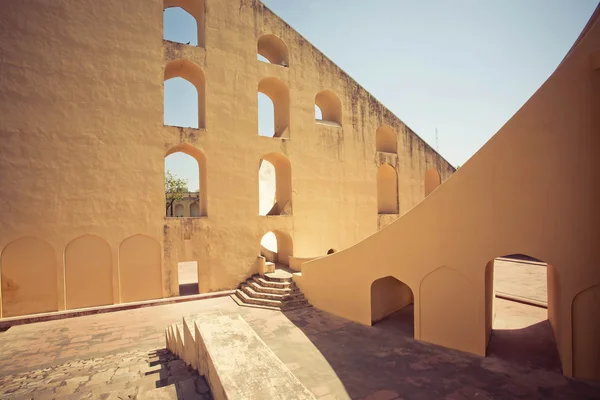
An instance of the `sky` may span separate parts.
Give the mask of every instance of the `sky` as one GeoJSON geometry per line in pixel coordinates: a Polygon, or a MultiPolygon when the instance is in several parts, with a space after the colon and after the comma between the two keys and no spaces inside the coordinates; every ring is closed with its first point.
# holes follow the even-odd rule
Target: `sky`
{"type": "MultiPolygon", "coordinates": [[[[345,0],[342,8],[340,0],[262,0],[266,5],[351,76],[453,165],[462,165],[511,117],[551,74],[574,42],[598,4],[598,0],[427,0],[345,0]],[[436,144],[436,128],[439,139],[436,144]]],[[[194,89],[179,78],[165,82],[165,123],[192,127],[197,114],[194,89]]],[[[180,9],[165,10],[165,39],[195,44],[195,22],[180,9]]],[[[166,160],[166,168],[190,180],[190,190],[198,189],[197,166],[191,156],[186,164],[183,156],[173,155],[166,160]]],[[[272,128],[272,113],[268,99],[259,99],[259,131],[266,135],[272,128]]]]}

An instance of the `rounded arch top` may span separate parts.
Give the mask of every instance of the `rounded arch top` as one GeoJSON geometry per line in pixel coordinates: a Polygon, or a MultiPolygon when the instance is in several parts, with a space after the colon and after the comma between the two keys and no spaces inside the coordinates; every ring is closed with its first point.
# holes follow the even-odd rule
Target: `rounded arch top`
{"type": "Polygon", "coordinates": [[[315,104],[321,111],[323,121],[336,123],[341,126],[342,124],[342,104],[340,99],[333,91],[329,90],[323,90],[315,95],[315,104]]]}
{"type": "Polygon", "coordinates": [[[273,34],[264,34],[258,39],[257,46],[257,52],[271,63],[287,67],[289,66],[289,53],[287,45],[277,36],[273,34]]]}
{"type": "Polygon", "coordinates": [[[181,152],[186,154],[192,157],[198,161],[200,168],[206,164],[206,157],[203,151],[192,145],[187,143],[182,143],[172,147],[166,152],[165,157],[175,153],[181,152]]]}
{"type": "Polygon", "coordinates": [[[397,139],[395,131],[390,127],[385,125],[378,128],[376,132],[376,151],[381,152],[393,153],[397,153],[397,139]]]}
{"type": "Polygon", "coordinates": [[[164,74],[164,79],[168,80],[176,77],[180,77],[192,83],[199,91],[204,88],[205,80],[204,72],[200,66],[193,62],[185,59],[177,59],[169,62],[165,65],[164,74]]]}
{"type": "Polygon", "coordinates": [[[179,7],[189,14],[196,20],[198,40],[197,40],[199,48],[205,46],[205,0],[163,0],[163,9],[179,7]]]}
{"type": "Polygon", "coordinates": [[[182,143],[171,147],[165,154],[165,158],[172,154],[180,152],[188,155],[192,157],[197,161],[199,170],[199,205],[198,216],[208,216],[208,186],[207,159],[203,151],[192,145],[187,143],[182,143]]]}

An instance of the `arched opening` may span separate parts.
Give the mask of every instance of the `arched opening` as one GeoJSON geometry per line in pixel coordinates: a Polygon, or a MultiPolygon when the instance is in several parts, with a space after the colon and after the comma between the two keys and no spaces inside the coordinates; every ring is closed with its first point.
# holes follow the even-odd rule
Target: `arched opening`
{"type": "Polygon", "coordinates": [[[397,177],[396,170],[388,164],[384,164],[379,167],[377,174],[377,188],[378,210],[378,214],[398,214],[399,210],[397,184],[397,177]]]}
{"type": "Polygon", "coordinates": [[[183,261],[178,263],[178,273],[179,295],[183,296],[199,294],[198,263],[197,261],[183,261]]]}
{"type": "Polygon", "coordinates": [[[2,318],[54,311],[58,311],[57,271],[56,264],[56,257],[53,247],[46,241],[31,237],[25,237],[13,241],[6,245],[0,256],[2,301],[2,318]]]}
{"type": "Polygon", "coordinates": [[[315,120],[318,121],[322,121],[323,119],[323,117],[321,109],[315,104],[314,109],[315,107],[315,120]]]}
{"type": "Polygon", "coordinates": [[[163,39],[175,42],[201,47],[205,47],[205,16],[204,1],[192,0],[164,0],[163,5],[164,10],[163,21],[163,39]]]}
{"type": "Polygon", "coordinates": [[[261,80],[258,86],[258,105],[259,135],[264,136],[289,138],[289,128],[290,112],[289,107],[290,103],[288,87],[279,79],[270,77],[261,80]],[[268,99],[270,99],[272,106],[270,106],[268,99]],[[268,121],[272,117],[272,124],[268,121]],[[268,98],[266,100],[261,94],[268,98]]]}
{"type": "Polygon", "coordinates": [[[414,298],[413,292],[410,287],[392,276],[388,276],[374,281],[371,286],[371,320],[373,325],[385,319],[389,319],[391,324],[399,327],[408,336],[414,336],[414,298]]]}
{"type": "Polygon", "coordinates": [[[487,263],[485,269],[485,327],[487,346],[487,355],[522,364],[534,365],[547,369],[560,371],[561,365],[553,333],[555,304],[554,300],[558,293],[558,282],[556,271],[552,265],[541,262],[534,262],[521,258],[509,257],[499,257],[487,263]]]}
{"type": "Polygon", "coordinates": [[[440,175],[436,169],[433,168],[426,171],[424,184],[425,190],[425,197],[426,197],[441,184],[441,179],[440,175]]]}
{"type": "Polygon", "coordinates": [[[187,60],[180,59],[171,61],[166,65],[164,73],[165,86],[164,89],[164,124],[174,126],[195,128],[202,129],[206,129],[205,118],[205,78],[202,69],[197,65],[187,60]]]}
{"type": "Polygon", "coordinates": [[[172,148],[166,153],[165,160],[165,203],[166,217],[203,217],[208,215],[207,208],[207,175],[206,158],[201,150],[189,144],[180,144],[172,148]]]}
{"type": "Polygon", "coordinates": [[[126,239],[119,245],[119,265],[120,297],[122,303],[155,299],[162,297],[162,274],[161,269],[162,261],[161,246],[159,242],[153,238],[145,235],[137,234],[126,239]]]}
{"type": "Polygon", "coordinates": [[[257,44],[257,52],[259,60],[282,66],[287,67],[289,66],[289,58],[288,49],[284,42],[278,37],[272,34],[265,34],[260,37],[257,44]]]}
{"type": "Polygon", "coordinates": [[[386,126],[381,126],[376,132],[376,149],[378,152],[397,153],[397,141],[396,134],[390,127],[386,126]]]}
{"type": "Polygon", "coordinates": [[[328,255],[332,254],[336,252],[335,249],[332,248],[327,251],[327,255],[328,255]]]}
{"type": "Polygon", "coordinates": [[[340,100],[336,94],[329,90],[325,90],[318,93],[315,98],[315,105],[320,109],[321,113],[321,123],[334,126],[342,126],[342,105],[340,100]]]}
{"type": "Polygon", "coordinates": [[[292,215],[292,209],[291,165],[287,157],[280,153],[269,153],[261,158],[259,165],[259,215],[266,215],[270,216],[281,215],[292,215]],[[268,163],[272,166],[264,165],[268,163]]]}
{"type": "Polygon", "coordinates": [[[289,257],[293,255],[293,242],[290,235],[280,231],[276,230],[266,233],[262,238],[260,244],[260,255],[264,257],[267,262],[271,262],[277,265],[289,267],[289,257]]]}
{"type": "Polygon", "coordinates": [[[68,244],[65,250],[65,275],[66,309],[73,309],[113,304],[113,283],[112,252],[110,247],[104,239],[94,235],[84,235],[75,239],[68,244]]]}

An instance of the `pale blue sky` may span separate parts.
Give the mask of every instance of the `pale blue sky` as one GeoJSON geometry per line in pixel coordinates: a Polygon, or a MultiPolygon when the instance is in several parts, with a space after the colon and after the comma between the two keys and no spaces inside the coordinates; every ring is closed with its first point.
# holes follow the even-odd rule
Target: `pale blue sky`
{"type": "MultiPolygon", "coordinates": [[[[554,70],[574,41],[598,4],[597,0],[414,0],[323,0],[264,0],[265,4],[370,92],[429,144],[435,147],[435,128],[439,134],[439,152],[453,165],[464,164],[519,108],[554,70]]],[[[179,120],[181,125],[189,125],[189,114],[195,115],[194,93],[173,79],[165,84],[165,123],[179,120]]],[[[193,19],[172,9],[165,11],[165,38],[195,44],[193,19]]],[[[175,160],[166,166],[177,174],[186,177],[185,166],[175,160]]],[[[265,119],[261,113],[260,129],[267,129],[273,114],[267,114],[265,119]]],[[[187,179],[197,182],[197,175],[187,179]]],[[[192,190],[198,189],[190,184],[192,190]]]]}

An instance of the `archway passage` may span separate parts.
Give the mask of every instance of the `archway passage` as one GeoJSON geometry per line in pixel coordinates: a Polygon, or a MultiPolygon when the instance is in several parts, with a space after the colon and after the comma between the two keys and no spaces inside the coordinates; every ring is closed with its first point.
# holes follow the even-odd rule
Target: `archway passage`
{"type": "Polygon", "coordinates": [[[386,126],[381,126],[376,132],[376,149],[378,152],[397,153],[397,143],[396,134],[390,127],[386,126]]]}
{"type": "Polygon", "coordinates": [[[560,372],[561,366],[553,331],[555,306],[553,299],[558,295],[558,282],[556,271],[552,265],[541,263],[534,263],[520,259],[501,257],[488,262],[485,268],[485,298],[487,355],[522,364],[530,365],[560,372]]]}
{"type": "Polygon", "coordinates": [[[165,67],[164,73],[165,87],[164,107],[165,119],[165,125],[170,125],[202,129],[206,129],[205,112],[205,80],[204,73],[200,67],[196,64],[187,60],[180,59],[169,62],[165,67]],[[192,103],[192,106],[197,104],[197,111],[190,109],[186,102],[189,96],[182,96],[181,90],[190,91],[186,88],[190,83],[196,91],[198,96],[191,96],[197,103],[192,103]],[[181,78],[187,82],[176,80],[172,81],[177,84],[172,87],[170,80],[175,78],[181,78]],[[188,110],[191,116],[182,115],[181,109],[188,110]]]}
{"type": "Polygon", "coordinates": [[[441,179],[440,175],[436,169],[433,168],[426,171],[424,183],[425,191],[425,197],[426,197],[441,184],[441,179]]]}
{"type": "Polygon", "coordinates": [[[377,174],[377,190],[378,212],[380,214],[398,214],[399,212],[397,181],[397,174],[395,169],[389,164],[384,164],[379,167],[377,174]]]}
{"type": "Polygon", "coordinates": [[[260,244],[260,255],[264,257],[267,262],[271,262],[277,265],[285,266],[289,266],[289,257],[293,255],[293,241],[290,235],[281,231],[276,230],[266,233],[262,238],[260,244]]]}
{"type": "Polygon", "coordinates": [[[178,263],[178,272],[179,294],[181,296],[194,295],[199,294],[198,261],[184,261],[178,263]]]}
{"type": "Polygon", "coordinates": [[[270,216],[281,215],[292,215],[292,198],[291,165],[289,160],[282,153],[269,153],[261,158],[259,165],[259,215],[266,215],[270,216]],[[269,204],[272,194],[273,181],[272,172],[274,170],[275,191],[274,196],[274,202],[269,210],[265,207],[269,204]],[[264,169],[263,165],[265,161],[271,164],[272,168],[271,167],[264,169]]]}
{"type": "Polygon", "coordinates": [[[2,317],[9,317],[54,311],[58,310],[57,276],[56,257],[53,247],[45,241],[37,238],[29,237],[24,237],[9,243],[3,250],[0,257],[2,298],[2,317]]]}
{"type": "Polygon", "coordinates": [[[259,125],[259,134],[263,136],[280,137],[289,138],[290,104],[289,88],[280,80],[276,78],[270,77],[260,81],[258,88],[259,98],[259,107],[258,111],[259,125]],[[272,112],[269,104],[260,94],[268,97],[272,103],[272,112]],[[265,120],[273,115],[273,124],[267,124],[265,120]],[[261,132],[261,127],[269,129],[269,131],[261,132]]]}
{"type": "Polygon", "coordinates": [[[414,304],[414,296],[412,291],[408,285],[391,276],[388,276],[374,281],[371,285],[371,318],[372,324],[379,323],[385,319],[390,319],[389,324],[396,325],[407,335],[414,336],[414,309],[412,305],[414,304]]]}
{"type": "Polygon", "coordinates": [[[322,119],[320,122],[330,125],[337,126],[342,126],[342,105],[338,96],[330,90],[325,90],[318,93],[315,98],[315,104],[321,112],[322,119]]]}
{"type": "Polygon", "coordinates": [[[600,285],[595,285],[584,290],[575,296],[572,305],[573,352],[573,376],[582,379],[587,379],[600,380],[600,285]]]}
{"type": "Polygon", "coordinates": [[[75,239],[68,244],[65,251],[65,275],[66,309],[72,309],[113,304],[113,281],[112,252],[110,247],[104,239],[94,235],[84,235],[75,239]]]}
{"type": "Polygon", "coordinates": [[[164,31],[163,35],[164,39],[191,45],[196,45],[200,47],[205,47],[205,0],[164,0],[163,7],[165,11],[164,22],[164,31]],[[193,24],[188,21],[181,22],[181,18],[182,14],[188,14],[195,20],[196,32],[193,31],[193,24]],[[182,11],[176,9],[180,8],[182,11]]]}
{"type": "Polygon", "coordinates": [[[203,217],[208,215],[207,176],[207,162],[204,153],[199,149],[189,144],[179,144],[168,151],[165,156],[165,172],[168,173],[172,170],[178,170],[182,175],[171,175],[177,179],[182,179],[186,182],[180,182],[180,184],[169,184],[165,177],[165,208],[167,217],[203,217]]]}
{"type": "Polygon", "coordinates": [[[272,34],[265,34],[260,37],[257,44],[257,54],[263,58],[268,62],[285,67],[289,67],[289,55],[287,46],[280,38],[272,34]]]}

